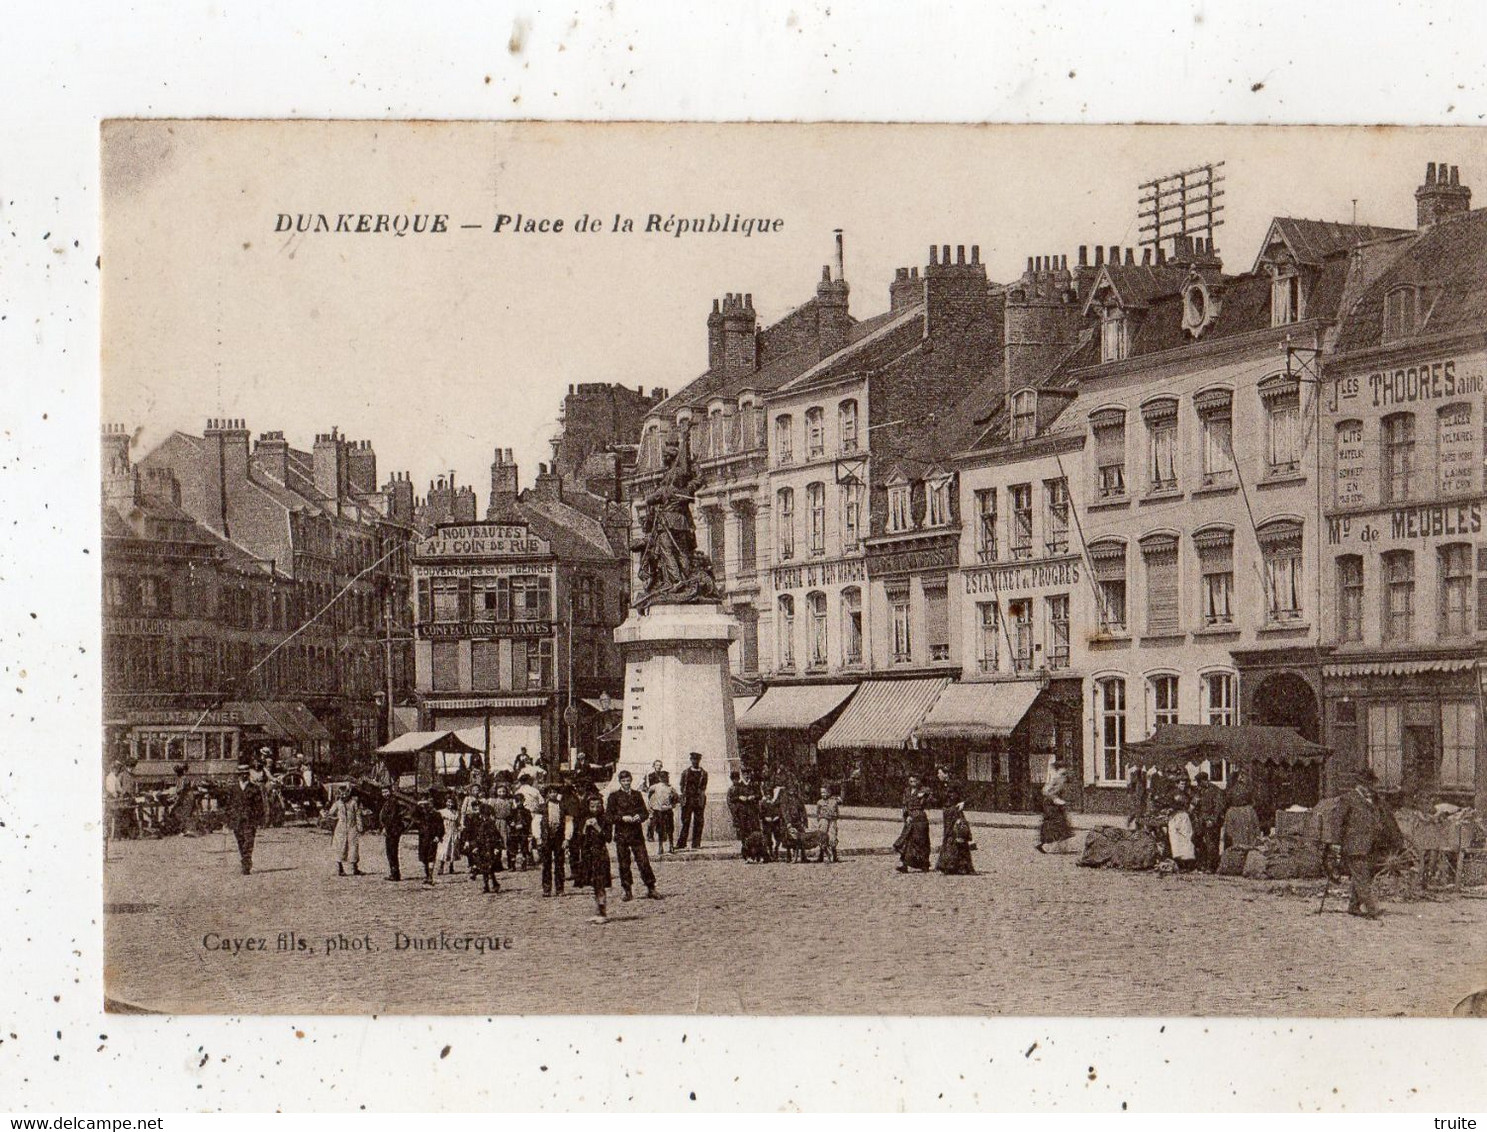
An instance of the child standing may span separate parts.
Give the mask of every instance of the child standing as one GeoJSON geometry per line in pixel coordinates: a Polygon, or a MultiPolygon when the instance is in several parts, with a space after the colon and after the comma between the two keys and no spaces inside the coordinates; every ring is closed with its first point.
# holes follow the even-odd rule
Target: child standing
{"type": "Polygon", "coordinates": [[[840,817],[841,796],[836,791],[835,784],[823,784],[820,789],[820,796],[816,809],[816,819],[817,829],[826,835],[828,852],[834,862],[837,858],[839,821],[840,817]]]}
{"type": "Polygon", "coordinates": [[[422,798],[418,801],[415,818],[417,833],[418,857],[424,871],[424,885],[433,886],[434,867],[439,851],[439,847],[445,831],[443,819],[434,811],[431,801],[427,798],[422,798]]]}
{"type": "Polygon", "coordinates": [[[604,815],[602,798],[594,794],[587,801],[587,811],[576,837],[578,848],[575,887],[587,886],[593,889],[597,914],[589,921],[599,925],[607,921],[607,890],[612,883],[611,866],[607,843],[610,835],[607,821],[604,815]]]}
{"type": "Polygon", "coordinates": [[[460,814],[456,795],[452,792],[446,792],[442,805],[438,812],[444,824],[444,836],[439,848],[438,863],[438,873],[442,874],[447,870],[453,876],[458,853],[460,822],[460,814]]]}
{"type": "Polygon", "coordinates": [[[512,798],[512,813],[508,824],[507,858],[509,865],[514,871],[518,854],[522,857],[522,871],[528,869],[531,864],[531,845],[532,813],[527,807],[524,795],[518,792],[512,798]]]}

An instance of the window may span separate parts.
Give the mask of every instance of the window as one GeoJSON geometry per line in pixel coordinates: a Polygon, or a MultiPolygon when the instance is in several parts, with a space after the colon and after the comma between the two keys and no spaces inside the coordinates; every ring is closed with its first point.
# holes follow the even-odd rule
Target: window
{"type": "Polygon", "coordinates": [[[781,670],[792,670],[795,664],[794,643],[794,631],[795,609],[793,595],[785,594],[778,598],[778,640],[779,662],[781,670]]]}
{"type": "Polygon", "coordinates": [[[1233,622],[1233,535],[1231,529],[1215,527],[1193,533],[1193,540],[1200,562],[1200,599],[1204,625],[1211,628],[1227,626],[1233,622]]]}
{"type": "Polygon", "coordinates": [[[715,408],[710,411],[708,425],[709,455],[713,457],[720,457],[726,454],[725,427],[724,411],[720,408],[715,408]]]}
{"type": "Polygon", "coordinates": [[[859,447],[858,420],[858,408],[856,400],[847,400],[840,403],[838,410],[839,444],[841,453],[848,454],[857,452],[859,447]]]}
{"type": "Polygon", "coordinates": [[[779,546],[779,556],[782,562],[793,559],[795,552],[794,499],[793,489],[786,487],[779,490],[777,494],[777,522],[779,546]]]}
{"type": "Polygon", "coordinates": [[[725,580],[726,546],[726,522],[724,510],[720,507],[714,506],[705,509],[706,524],[708,541],[708,554],[711,561],[713,576],[719,583],[725,580]]]}
{"type": "MultiPolygon", "coordinates": [[[[509,579],[502,577],[477,577],[472,580],[473,606],[473,619],[484,621],[511,621],[511,600],[509,579]]],[[[581,579],[586,582],[592,582],[592,579],[581,579]]]]}
{"type": "Polygon", "coordinates": [[[825,452],[824,411],[821,407],[812,407],[806,411],[805,416],[807,459],[818,459],[823,457],[825,452]]]}
{"type": "Polygon", "coordinates": [[[1395,341],[1408,336],[1414,332],[1417,315],[1418,290],[1410,285],[1393,289],[1385,296],[1383,339],[1385,343],[1395,341]]]}
{"type": "Polygon", "coordinates": [[[1101,326],[1101,362],[1124,360],[1129,355],[1129,321],[1123,313],[1114,309],[1107,309],[1103,315],[1101,326]]]}
{"type": "Polygon", "coordinates": [[[1414,557],[1411,551],[1390,551],[1381,556],[1384,588],[1383,637],[1385,641],[1402,642],[1411,640],[1413,628],[1414,582],[1414,557]]]}
{"type": "Polygon", "coordinates": [[[1449,544],[1438,548],[1439,574],[1439,632],[1442,637],[1468,636],[1472,631],[1473,620],[1472,611],[1472,548],[1466,544],[1449,544]]]}
{"type": "Polygon", "coordinates": [[[997,602],[983,602],[977,604],[977,638],[976,653],[979,670],[983,672],[996,672],[999,667],[999,650],[1000,628],[997,602]]]}
{"type": "Polygon", "coordinates": [[[888,532],[892,533],[910,530],[913,526],[911,485],[903,483],[888,486],[888,532]]]}
{"type": "Polygon", "coordinates": [[[1145,580],[1147,600],[1146,613],[1146,633],[1153,636],[1174,635],[1181,632],[1178,557],[1178,545],[1175,536],[1152,536],[1142,542],[1142,553],[1145,565],[1145,580]]]}
{"type": "Polygon", "coordinates": [[[1393,790],[1401,785],[1403,774],[1403,745],[1402,708],[1399,703],[1373,703],[1368,706],[1367,735],[1367,754],[1369,767],[1377,775],[1380,787],[1393,790]]]}
{"type": "Polygon", "coordinates": [[[751,606],[734,607],[733,612],[740,625],[739,650],[741,671],[747,673],[756,673],[759,668],[759,647],[757,611],[751,606]]]}
{"type": "Polygon", "coordinates": [[[843,485],[841,490],[842,504],[842,529],[843,547],[847,550],[856,549],[861,542],[862,484],[854,479],[843,485]]]}
{"type": "Polygon", "coordinates": [[[1231,726],[1235,723],[1235,677],[1229,673],[1209,673],[1202,677],[1202,688],[1204,704],[1205,721],[1208,725],[1231,726]]]}
{"type": "Polygon", "coordinates": [[[1014,559],[1024,559],[1032,557],[1032,484],[1012,485],[1008,490],[1012,517],[1012,526],[1010,538],[1010,549],[1014,559]]]}
{"type": "Polygon", "coordinates": [[[492,692],[501,690],[499,656],[501,642],[493,640],[473,640],[471,644],[471,690],[492,692]]]}
{"type": "Polygon", "coordinates": [[[1153,710],[1152,718],[1154,726],[1175,724],[1179,722],[1179,678],[1174,675],[1158,675],[1150,678],[1153,710]]]}
{"type": "Polygon", "coordinates": [[[995,489],[984,489],[974,492],[977,520],[974,535],[976,553],[979,561],[984,563],[997,561],[997,499],[995,489]]]}
{"type": "Polygon", "coordinates": [[[863,622],[861,590],[856,587],[848,587],[841,592],[842,613],[843,657],[845,665],[861,665],[863,658],[863,622]]]}
{"type": "Polygon", "coordinates": [[[551,639],[519,641],[515,645],[518,658],[518,684],[524,676],[525,685],[516,690],[535,690],[552,688],[554,682],[553,643],[551,639]]]}
{"type": "Polygon", "coordinates": [[[1303,617],[1303,583],[1302,528],[1299,522],[1285,520],[1262,525],[1258,530],[1257,535],[1263,560],[1267,619],[1272,624],[1299,622],[1303,617]]]}
{"type": "Polygon", "coordinates": [[[949,660],[950,655],[947,586],[942,580],[935,584],[926,583],[924,589],[925,611],[925,627],[930,662],[949,660]]]}
{"type": "Polygon", "coordinates": [[[1234,467],[1232,447],[1232,395],[1228,389],[1203,391],[1194,398],[1202,432],[1202,473],[1204,486],[1224,484],[1232,480],[1234,467]]]}
{"type": "Polygon", "coordinates": [[[1148,486],[1150,491],[1166,491],[1177,489],[1177,402],[1173,399],[1166,398],[1146,404],[1141,410],[1148,431],[1148,486]]]}
{"type": "Polygon", "coordinates": [[[1116,409],[1092,415],[1091,420],[1093,429],[1098,493],[1101,499],[1123,498],[1126,493],[1124,476],[1125,464],[1125,443],[1124,414],[1116,409]]]}
{"type": "Polygon", "coordinates": [[[825,594],[819,591],[812,591],[807,597],[810,648],[809,657],[809,665],[813,668],[825,668],[828,663],[827,599],[825,594]]]}
{"type": "Polygon", "coordinates": [[[1069,496],[1066,478],[1061,478],[1044,481],[1044,493],[1045,509],[1044,530],[1045,550],[1048,555],[1062,555],[1069,552],[1069,496]]]}
{"type": "Polygon", "coordinates": [[[1100,752],[1099,772],[1101,780],[1109,782],[1123,781],[1125,772],[1123,756],[1126,738],[1126,692],[1124,679],[1113,677],[1095,681],[1095,707],[1099,730],[1098,744],[1100,752]]]}
{"type": "Polygon", "coordinates": [[[825,487],[823,483],[817,482],[807,485],[809,552],[812,556],[821,556],[825,554],[825,487]]]}
{"type": "Polygon", "coordinates": [[[926,527],[939,527],[948,525],[951,520],[951,478],[947,476],[938,476],[926,481],[926,527]]]}
{"type": "Polygon", "coordinates": [[[1045,600],[1047,640],[1045,644],[1047,666],[1051,669],[1068,668],[1070,661],[1070,597],[1066,594],[1048,596],[1045,600]]]}
{"type": "Polygon", "coordinates": [[[1299,277],[1293,269],[1286,273],[1278,273],[1272,278],[1271,301],[1271,327],[1290,324],[1299,321],[1301,308],[1300,281],[1299,277]]]}
{"type": "Polygon", "coordinates": [[[450,622],[460,620],[459,612],[459,579],[451,578],[434,578],[432,582],[433,604],[433,620],[437,622],[450,622]]]}
{"type": "Polygon", "coordinates": [[[1446,701],[1441,704],[1441,762],[1438,785],[1442,788],[1468,790],[1472,789],[1475,781],[1475,763],[1477,744],[1477,705],[1470,701],[1446,701]]]}
{"type": "Polygon", "coordinates": [[[1031,671],[1033,664],[1033,642],[1032,601],[1028,599],[1009,601],[1008,608],[1009,632],[1012,664],[1014,671],[1022,672],[1031,671]]]}
{"type": "Polygon", "coordinates": [[[516,576],[511,579],[513,618],[517,621],[551,621],[551,590],[548,578],[540,576],[516,576]]]}
{"type": "Polygon", "coordinates": [[[740,503],[734,507],[737,520],[739,551],[739,573],[743,576],[752,576],[757,570],[757,516],[754,506],[748,503],[740,503]]]}
{"type": "Polygon", "coordinates": [[[1341,642],[1361,642],[1363,638],[1363,618],[1364,578],[1362,557],[1357,555],[1346,555],[1336,558],[1338,605],[1338,636],[1341,642]]]}
{"type": "Polygon", "coordinates": [[[1412,413],[1396,413],[1383,418],[1381,425],[1383,453],[1383,477],[1382,490],[1384,502],[1400,502],[1410,499],[1415,438],[1414,417],[1412,413]]]}
{"type": "Polygon", "coordinates": [[[1117,541],[1091,544],[1089,552],[1097,596],[1100,634],[1123,635],[1127,630],[1126,545],[1117,541]]]}
{"type": "Polygon", "coordinates": [[[1270,379],[1274,382],[1268,391],[1262,383],[1261,392],[1267,411],[1267,453],[1268,475],[1275,476],[1295,474],[1299,469],[1301,435],[1299,389],[1295,380],[1278,380],[1270,379]]]}
{"type": "Polygon", "coordinates": [[[126,588],[123,578],[111,575],[104,578],[104,605],[106,612],[117,613],[127,608],[126,588]]]}
{"type": "Polygon", "coordinates": [[[458,658],[459,641],[432,641],[431,646],[432,687],[434,691],[459,690],[458,658]]]}
{"type": "Polygon", "coordinates": [[[1036,392],[1031,390],[1022,390],[1012,396],[1011,441],[1023,441],[1033,439],[1036,433],[1036,392]]]}
{"type": "Polygon", "coordinates": [[[793,423],[790,414],[782,414],[775,419],[775,440],[776,462],[782,465],[787,465],[793,462],[793,423]]]}
{"type": "Polygon", "coordinates": [[[892,639],[893,661],[897,663],[909,663],[912,659],[912,646],[910,622],[910,607],[909,596],[906,591],[889,594],[892,622],[892,639]]]}

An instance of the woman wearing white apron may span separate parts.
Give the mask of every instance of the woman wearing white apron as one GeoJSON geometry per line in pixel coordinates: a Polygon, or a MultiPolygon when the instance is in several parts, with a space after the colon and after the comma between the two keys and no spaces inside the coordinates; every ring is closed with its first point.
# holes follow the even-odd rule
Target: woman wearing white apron
{"type": "Polygon", "coordinates": [[[342,785],[330,810],[335,821],[333,837],[333,851],[336,858],[338,875],[346,875],[345,865],[351,865],[351,875],[361,875],[359,867],[359,837],[363,830],[363,817],[359,803],[348,785],[342,785]]]}

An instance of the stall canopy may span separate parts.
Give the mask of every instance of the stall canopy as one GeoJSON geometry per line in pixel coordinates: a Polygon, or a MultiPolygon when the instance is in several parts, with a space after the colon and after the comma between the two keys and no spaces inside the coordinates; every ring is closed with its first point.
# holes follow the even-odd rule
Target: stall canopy
{"type": "Polygon", "coordinates": [[[307,744],[331,741],[330,731],[301,703],[296,701],[242,701],[223,704],[224,709],[238,713],[245,725],[259,728],[271,739],[307,744]]]}
{"type": "Polygon", "coordinates": [[[890,681],[864,681],[847,708],[820,740],[818,749],[901,749],[905,747],[941,693],[949,683],[947,677],[890,681]]]}
{"type": "Polygon", "coordinates": [[[820,685],[777,686],[767,689],[761,697],[735,720],[738,730],[760,730],[764,729],[797,730],[809,729],[835,710],[852,695],[857,685],[845,684],[824,684],[820,685]]]}
{"type": "Polygon", "coordinates": [[[1159,724],[1151,739],[1126,745],[1127,762],[1143,766],[1170,766],[1222,759],[1236,765],[1271,764],[1298,765],[1319,763],[1332,753],[1329,748],[1308,741],[1292,728],[1254,725],[1226,726],[1216,725],[1159,724]]]}
{"type": "Polygon", "coordinates": [[[453,731],[442,730],[438,731],[413,731],[397,737],[378,749],[378,755],[413,754],[425,751],[442,751],[466,753],[480,753],[481,748],[472,746],[463,740],[453,731]]]}
{"type": "Polygon", "coordinates": [[[955,739],[986,740],[1007,738],[1022,720],[1042,690],[1041,682],[1023,680],[1014,682],[978,683],[955,683],[945,688],[915,733],[921,739],[955,739]]]}

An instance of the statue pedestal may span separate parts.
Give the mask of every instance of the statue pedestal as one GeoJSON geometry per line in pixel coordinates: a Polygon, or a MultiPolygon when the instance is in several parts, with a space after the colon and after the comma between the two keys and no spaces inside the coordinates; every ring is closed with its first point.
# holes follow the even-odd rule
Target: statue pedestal
{"type": "MultiPolygon", "coordinates": [[[[625,662],[625,688],[619,768],[630,771],[639,788],[658,759],[678,789],[691,752],[700,752],[710,791],[704,819],[704,838],[712,841],[731,840],[734,834],[726,803],[730,771],[740,764],[729,673],[728,652],[730,643],[738,637],[738,624],[715,603],[703,604],[654,604],[645,612],[633,612],[614,632],[625,662]]],[[[680,808],[675,817],[680,829],[680,808]]]]}

